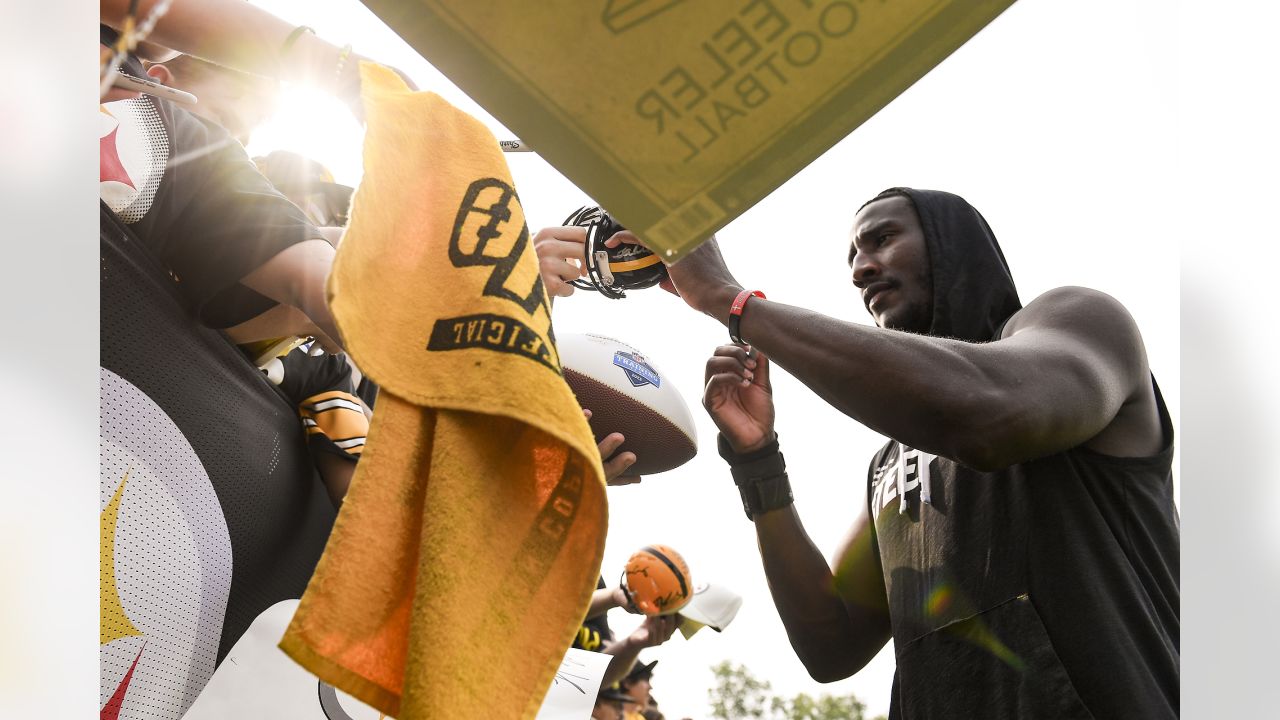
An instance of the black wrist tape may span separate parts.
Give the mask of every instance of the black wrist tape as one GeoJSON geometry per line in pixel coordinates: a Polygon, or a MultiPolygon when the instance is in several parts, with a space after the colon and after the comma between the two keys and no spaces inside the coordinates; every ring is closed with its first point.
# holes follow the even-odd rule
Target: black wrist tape
{"type": "Polygon", "coordinates": [[[775,433],[773,440],[763,447],[747,453],[739,454],[734,450],[722,433],[717,435],[717,449],[722,458],[732,466],[737,466],[774,455],[779,452],[779,444],[778,437],[775,433]]]}
{"type": "Polygon", "coordinates": [[[750,453],[739,454],[734,451],[721,433],[717,441],[719,453],[730,465],[731,473],[738,488],[747,518],[753,520],[755,516],[769,511],[785,507],[793,503],[793,497],[785,467],[785,459],[780,451],[777,436],[766,446],[750,453]]]}
{"type": "Polygon", "coordinates": [[[735,479],[743,504],[744,512],[749,520],[754,520],[755,516],[791,505],[794,499],[787,474],[784,472],[772,477],[741,482],[735,479]]]}

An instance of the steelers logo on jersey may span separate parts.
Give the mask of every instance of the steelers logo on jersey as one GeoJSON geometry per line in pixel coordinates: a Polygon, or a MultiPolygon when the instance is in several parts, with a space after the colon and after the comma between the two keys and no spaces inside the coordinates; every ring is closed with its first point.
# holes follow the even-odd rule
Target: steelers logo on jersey
{"type": "Polygon", "coordinates": [[[141,219],[151,207],[169,157],[168,137],[156,107],[144,97],[100,105],[99,122],[100,146],[100,198],[124,223],[134,223],[141,219]]]}
{"type": "Polygon", "coordinates": [[[178,427],[152,399],[130,382],[107,369],[100,369],[100,705],[102,718],[180,719],[213,673],[231,584],[232,562],[230,538],[222,510],[205,468],[178,427]]]}

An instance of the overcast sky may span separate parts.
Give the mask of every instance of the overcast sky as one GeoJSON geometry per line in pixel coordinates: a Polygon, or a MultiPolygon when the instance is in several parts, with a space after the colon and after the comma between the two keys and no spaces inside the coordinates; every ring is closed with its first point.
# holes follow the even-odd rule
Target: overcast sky
{"type": "MultiPolygon", "coordinates": [[[[1151,365],[1180,428],[1178,220],[1160,211],[1176,181],[1174,18],[1154,2],[1095,0],[1068,3],[1025,0],[1016,4],[903,95],[718,235],[729,264],[741,281],[773,298],[858,323],[871,323],[849,281],[846,235],[857,205],[885,187],[900,185],[951,190],[965,197],[985,215],[1005,251],[1024,304],[1050,288],[1078,284],[1111,293],[1129,308],[1143,332],[1151,365]]],[[[602,573],[614,583],[628,554],[642,545],[661,541],[684,553],[694,576],[733,587],[746,598],[736,621],[723,635],[705,631],[686,642],[679,636],[644,657],[660,659],[652,690],[669,718],[705,717],[711,665],[724,659],[744,664],[781,693],[854,692],[875,713],[887,712],[893,664],[890,647],[852,679],[825,686],[813,682],[792,653],[766,587],[751,525],[745,518],[729,474],[714,450],[714,427],[699,406],[704,359],[727,337],[722,327],[655,288],[615,302],[587,292],[557,303],[554,316],[558,333],[589,332],[613,336],[643,350],[683,394],[698,423],[700,455],[684,467],[610,492],[611,523],[602,573]]],[[[829,556],[863,506],[867,464],[884,439],[834,410],[781,370],[774,368],[777,426],[801,516],[813,540],[829,556]]],[[[253,0],[289,21],[313,26],[322,37],[400,68],[417,82],[485,121],[500,138],[513,136],[410,49],[357,1],[253,0]]],[[[325,162],[340,182],[356,185],[360,174],[360,131],[341,105],[299,92],[249,146],[252,153],[291,149],[325,162]]],[[[532,230],[555,224],[590,198],[534,154],[507,155],[532,230]]],[[[627,633],[637,622],[617,611],[610,618],[617,633],[627,633]]]]}

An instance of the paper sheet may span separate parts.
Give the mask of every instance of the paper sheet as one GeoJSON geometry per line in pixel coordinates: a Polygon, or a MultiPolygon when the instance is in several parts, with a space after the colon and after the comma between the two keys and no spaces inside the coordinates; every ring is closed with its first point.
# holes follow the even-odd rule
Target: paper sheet
{"type": "Polygon", "coordinates": [[[594,652],[570,648],[567,653],[544,700],[540,711],[536,717],[537,720],[586,720],[590,718],[601,682],[612,656],[594,652]]]}

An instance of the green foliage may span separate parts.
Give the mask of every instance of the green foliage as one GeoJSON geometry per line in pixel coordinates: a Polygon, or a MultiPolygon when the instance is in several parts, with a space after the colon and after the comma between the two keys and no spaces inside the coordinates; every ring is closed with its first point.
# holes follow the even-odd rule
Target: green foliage
{"type": "Polygon", "coordinates": [[[865,705],[852,695],[838,696],[823,694],[816,698],[804,693],[788,698],[772,695],[769,682],[756,679],[745,666],[732,664],[726,661],[712,667],[716,685],[708,691],[712,719],[721,720],[885,720],[884,716],[868,719],[865,715],[865,705]]]}
{"type": "Polygon", "coordinates": [[[769,706],[768,693],[772,686],[766,681],[757,680],[743,665],[731,665],[727,660],[712,667],[716,683],[708,692],[711,709],[711,717],[720,720],[738,720],[750,718],[764,719],[769,706]]]}

